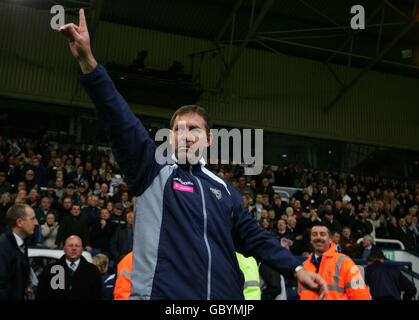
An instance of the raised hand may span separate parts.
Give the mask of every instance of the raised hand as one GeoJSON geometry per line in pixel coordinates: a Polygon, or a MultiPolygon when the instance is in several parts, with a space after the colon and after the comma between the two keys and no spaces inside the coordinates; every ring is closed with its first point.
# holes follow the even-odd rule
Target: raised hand
{"type": "Polygon", "coordinates": [[[76,59],[79,63],[83,73],[89,73],[95,69],[97,65],[97,63],[92,53],[90,43],[90,38],[88,30],[85,16],[84,9],[79,9],[79,27],[73,23],[67,24],[56,30],[64,35],[68,39],[71,52],[76,59]]]}

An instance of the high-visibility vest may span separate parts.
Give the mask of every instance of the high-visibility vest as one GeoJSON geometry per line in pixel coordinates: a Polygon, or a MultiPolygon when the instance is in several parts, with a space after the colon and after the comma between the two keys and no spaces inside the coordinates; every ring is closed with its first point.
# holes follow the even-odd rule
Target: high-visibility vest
{"type": "Polygon", "coordinates": [[[259,274],[258,265],[256,261],[252,256],[247,258],[240,254],[236,252],[236,254],[240,268],[243,273],[245,279],[244,286],[244,294],[245,300],[261,300],[261,296],[260,279],[259,274]]]}
{"type": "Polygon", "coordinates": [[[133,255],[130,251],[117,265],[117,278],[115,282],[114,293],[114,300],[129,300],[131,289],[131,277],[132,267],[133,255]]]}
{"type": "MultiPolygon", "coordinates": [[[[331,246],[322,256],[318,271],[317,271],[316,266],[312,263],[313,253],[310,254],[303,267],[308,271],[317,272],[322,278],[327,283],[329,291],[324,300],[371,300],[370,291],[364,280],[360,271],[351,258],[343,254],[336,252],[336,244],[332,243],[331,246]]],[[[306,288],[299,282],[298,285],[298,291],[301,300],[318,300],[318,294],[306,288]]]]}
{"type": "MultiPolygon", "coordinates": [[[[236,253],[240,268],[245,276],[244,291],[245,300],[261,300],[261,295],[260,282],[257,261],[251,257],[247,258],[240,254],[236,253]]],[[[129,300],[131,288],[131,281],[132,263],[133,255],[131,251],[117,264],[117,277],[114,289],[114,300],[129,300]]]]}

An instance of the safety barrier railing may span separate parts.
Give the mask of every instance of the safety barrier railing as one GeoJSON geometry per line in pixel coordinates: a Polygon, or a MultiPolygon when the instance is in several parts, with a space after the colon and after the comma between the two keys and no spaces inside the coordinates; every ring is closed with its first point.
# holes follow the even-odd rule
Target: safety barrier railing
{"type": "MultiPolygon", "coordinates": [[[[401,241],[393,239],[388,239],[376,238],[374,239],[375,243],[389,243],[396,244],[400,246],[401,250],[405,250],[405,246],[404,245],[401,241]]],[[[357,243],[361,243],[363,239],[364,238],[359,238],[357,241],[357,243]]]]}

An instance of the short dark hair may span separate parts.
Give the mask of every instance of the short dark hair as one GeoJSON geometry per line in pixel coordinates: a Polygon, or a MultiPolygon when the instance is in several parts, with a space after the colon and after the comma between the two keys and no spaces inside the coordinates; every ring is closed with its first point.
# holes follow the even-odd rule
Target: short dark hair
{"type": "Polygon", "coordinates": [[[16,220],[20,218],[23,219],[26,217],[26,208],[30,208],[30,206],[26,204],[17,203],[19,204],[15,204],[9,208],[6,214],[6,220],[10,228],[14,228],[16,225],[16,220]]]}
{"type": "Polygon", "coordinates": [[[176,117],[179,116],[190,113],[195,113],[199,115],[204,118],[206,129],[207,134],[209,134],[211,129],[212,129],[212,122],[208,114],[205,109],[197,105],[186,105],[181,107],[173,114],[173,115],[170,121],[170,125],[171,129],[173,128],[176,117]]]}
{"type": "Polygon", "coordinates": [[[381,250],[372,250],[370,254],[368,255],[367,260],[368,262],[372,262],[383,259],[384,261],[385,257],[381,250]]]}
{"type": "Polygon", "coordinates": [[[329,236],[332,236],[333,234],[333,233],[329,225],[323,222],[317,221],[313,223],[310,229],[310,232],[313,227],[319,226],[327,228],[329,236]]]}

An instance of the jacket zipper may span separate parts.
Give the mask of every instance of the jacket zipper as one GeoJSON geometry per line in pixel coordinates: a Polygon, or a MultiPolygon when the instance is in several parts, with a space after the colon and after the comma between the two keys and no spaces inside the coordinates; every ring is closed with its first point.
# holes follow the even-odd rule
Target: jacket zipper
{"type": "Polygon", "coordinates": [[[211,273],[212,257],[207,235],[207,216],[205,200],[203,189],[200,179],[192,173],[192,166],[190,166],[190,174],[197,179],[198,184],[200,189],[203,207],[204,227],[204,241],[206,245],[208,254],[208,263],[207,284],[207,300],[210,300],[211,292],[211,273]]]}

